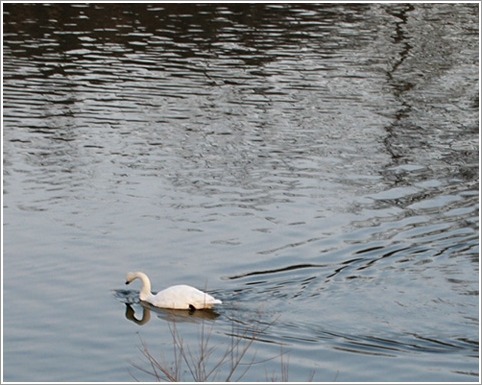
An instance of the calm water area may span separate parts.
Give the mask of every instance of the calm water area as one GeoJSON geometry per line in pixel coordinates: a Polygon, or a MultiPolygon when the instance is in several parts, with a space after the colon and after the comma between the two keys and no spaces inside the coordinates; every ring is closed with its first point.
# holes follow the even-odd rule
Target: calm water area
{"type": "MultiPolygon", "coordinates": [[[[3,3],[3,381],[124,382],[155,381],[145,350],[168,367],[175,365],[173,333],[193,357],[207,336],[209,345],[208,368],[212,368],[231,345],[250,346],[232,379],[247,381],[283,380],[328,382],[371,381],[477,382],[479,374],[479,3],[467,3],[173,4],[159,3],[3,3]],[[124,286],[127,271],[144,271],[151,279],[154,292],[181,282],[203,289],[224,302],[212,312],[176,312],[150,308],[138,302],[139,282],[124,286]]],[[[231,369],[221,364],[208,379],[223,382],[231,369]]],[[[194,380],[185,363],[179,373],[181,380],[194,380]]]]}

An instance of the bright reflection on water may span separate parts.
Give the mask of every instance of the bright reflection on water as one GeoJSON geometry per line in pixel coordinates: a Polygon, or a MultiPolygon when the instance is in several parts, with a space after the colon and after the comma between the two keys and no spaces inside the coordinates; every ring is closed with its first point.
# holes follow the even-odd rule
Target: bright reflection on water
{"type": "Polygon", "coordinates": [[[262,381],[280,375],[279,351],[287,354],[289,381],[342,381],[476,381],[478,377],[479,276],[478,61],[478,4],[188,4],[4,4],[4,114],[3,119],[4,237],[3,270],[4,381],[125,381],[154,379],[131,365],[149,366],[138,349],[142,338],[156,357],[173,345],[169,325],[175,324],[184,341],[195,343],[202,324],[211,329],[211,341],[221,350],[232,341],[233,324],[249,328],[264,325],[251,349],[257,363],[242,379],[262,381]],[[175,283],[187,283],[217,295],[224,303],[210,316],[144,308],[136,299],[139,288],[124,292],[125,272],[139,269],[149,274],[155,291],[175,283]]]}

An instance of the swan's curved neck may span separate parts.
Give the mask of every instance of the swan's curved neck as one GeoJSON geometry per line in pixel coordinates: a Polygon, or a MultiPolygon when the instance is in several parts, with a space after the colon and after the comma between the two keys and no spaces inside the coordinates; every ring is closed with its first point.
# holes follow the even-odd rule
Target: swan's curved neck
{"type": "Polygon", "coordinates": [[[146,274],[145,274],[141,272],[137,272],[136,274],[136,278],[138,278],[142,281],[142,285],[140,293],[140,299],[145,301],[148,297],[152,295],[151,290],[151,284],[149,279],[146,274]]]}

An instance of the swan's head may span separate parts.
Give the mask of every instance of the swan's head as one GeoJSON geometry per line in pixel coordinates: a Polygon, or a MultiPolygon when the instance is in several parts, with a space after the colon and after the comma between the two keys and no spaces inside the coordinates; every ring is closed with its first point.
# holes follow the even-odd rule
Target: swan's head
{"type": "Polygon", "coordinates": [[[126,277],[126,281],[125,283],[126,285],[129,284],[138,277],[136,273],[130,272],[128,272],[126,277]]]}

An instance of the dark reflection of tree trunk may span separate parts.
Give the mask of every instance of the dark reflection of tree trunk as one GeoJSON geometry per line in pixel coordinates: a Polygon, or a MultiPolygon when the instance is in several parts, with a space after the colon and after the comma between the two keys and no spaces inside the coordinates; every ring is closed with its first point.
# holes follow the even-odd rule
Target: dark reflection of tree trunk
{"type": "Polygon", "coordinates": [[[407,22],[407,13],[414,9],[412,4],[407,4],[397,7],[387,8],[387,12],[400,20],[394,24],[395,30],[393,40],[395,45],[399,47],[398,56],[390,65],[387,71],[388,82],[392,88],[393,93],[400,105],[399,109],[394,113],[394,120],[391,125],[386,127],[388,134],[384,141],[388,152],[389,152],[394,160],[403,156],[396,147],[392,146],[394,139],[394,134],[403,118],[410,114],[411,106],[401,98],[403,93],[413,88],[414,83],[403,79],[396,80],[396,73],[398,69],[408,56],[412,47],[403,27],[407,22]]]}

